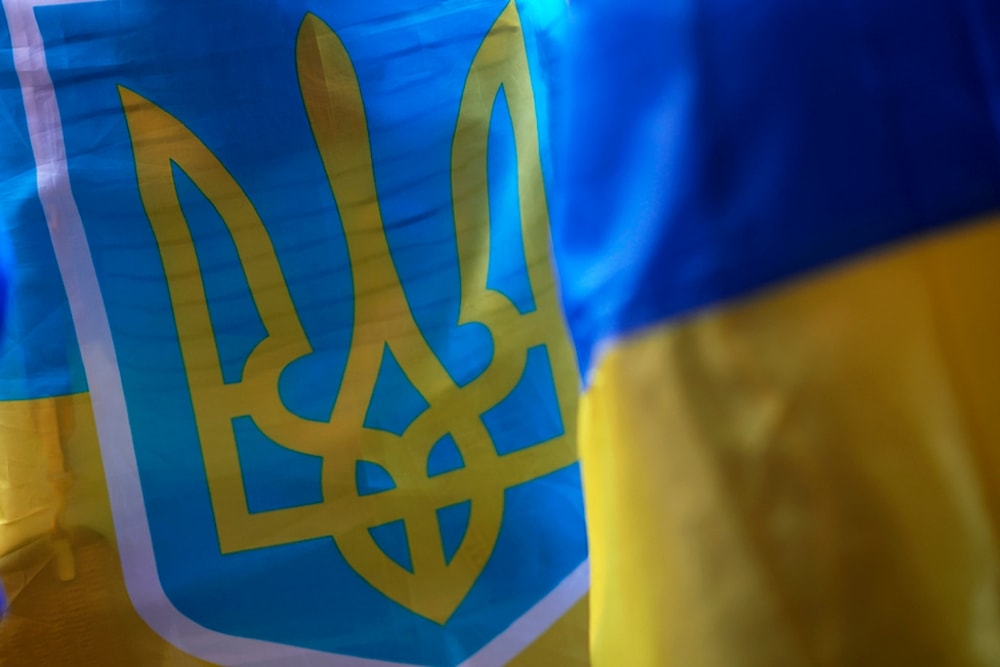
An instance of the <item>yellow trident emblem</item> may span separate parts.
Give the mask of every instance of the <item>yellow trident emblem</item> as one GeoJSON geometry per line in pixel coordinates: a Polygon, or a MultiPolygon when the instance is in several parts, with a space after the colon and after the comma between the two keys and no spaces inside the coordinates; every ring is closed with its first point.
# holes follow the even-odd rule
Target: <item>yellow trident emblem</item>
{"type": "Polygon", "coordinates": [[[213,153],[181,122],[132,90],[119,89],[132,141],[141,196],[160,251],[187,374],[222,553],[228,553],[329,536],[355,571],[385,596],[425,617],[443,624],[461,603],[489,559],[502,522],[505,489],[563,468],[575,461],[574,428],[577,385],[575,366],[558,310],[548,254],[548,222],[541,173],[535,110],[523,37],[515,4],[511,1],[488,32],[472,62],[462,98],[452,150],[452,189],[461,286],[460,324],[478,323],[490,330],[495,348],[492,363],[472,382],[459,387],[436,358],[414,320],[387,244],[376,190],[365,110],[353,64],[337,35],[318,16],[306,15],[297,37],[296,57],[302,99],[343,225],[353,274],[354,331],[338,398],[328,421],[312,421],[291,413],[278,395],[278,377],[290,363],[312,352],[267,231],[247,195],[213,153]],[[267,335],[247,357],[240,381],[227,384],[223,378],[198,256],[174,183],[172,164],[183,170],[218,211],[230,234],[267,335]],[[507,99],[516,147],[522,236],[535,311],[522,315],[504,294],[487,288],[490,234],[486,150],[493,103],[502,88],[507,99]],[[266,436],[290,449],[322,457],[322,503],[253,513],[249,511],[232,420],[247,415],[266,436]],[[528,349],[544,344],[549,351],[565,435],[500,457],[480,417],[513,391],[525,369],[528,349]],[[399,436],[363,426],[386,347],[429,406],[399,436]],[[465,539],[449,561],[445,556],[435,511],[463,501],[472,501],[465,539]],[[367,529],[401,519],[406,527],[412,568],[403,568],[381,551],[367,529]],[[372,461],[391,473],[397,487],[374,495],[360,495],[354,475],[357,461],[372,461]],[[450,434],[460,451],[466,467],[438,476],[428,475],[427,460],[433,445],[450,434]]]}

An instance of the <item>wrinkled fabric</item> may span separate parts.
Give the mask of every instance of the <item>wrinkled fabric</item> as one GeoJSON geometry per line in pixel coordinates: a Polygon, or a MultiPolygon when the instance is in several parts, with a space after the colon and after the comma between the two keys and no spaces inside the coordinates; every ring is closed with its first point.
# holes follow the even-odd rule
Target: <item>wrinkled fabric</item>
{"type": "Polygon", "coordinates": [[[110,0],[57,3],[5,0],[0,21],[0,201],[18,265],[10,328],[0,344],[0,576],[12,602],[0,629],[0,665],[513,665],[586,664],[588,558],[575,434],[579,376],[557,299],[549,246],[550,80],[567,8],[559,0],[326,4],[309,0],[110,0]]]}

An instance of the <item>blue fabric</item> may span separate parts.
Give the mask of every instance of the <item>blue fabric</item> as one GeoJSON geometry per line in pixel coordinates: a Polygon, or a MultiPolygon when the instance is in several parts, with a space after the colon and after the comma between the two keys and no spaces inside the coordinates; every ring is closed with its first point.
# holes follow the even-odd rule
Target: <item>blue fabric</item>
{"type": "MultiPolygon", "coordinates": [[[[0,112],[7,121],[7,142],[0,142],[0,194],[24,277],[16,339],[0,351],[0,400],[49,396],[88,388],[79,368],[81,346],[90,372],[115,362],[128,412],[116,411],[107,384],[91,387],[98,423],[127,418],[128,433],[101,442],[105,462],[133,446],[142,498],[125,496],[128,466],[109,467],[109,497],[131,503],[120,545],[148,530],[156,563],[123,548],[124,569],[158,579],[164,598],[132,597],[147,623],[177,614],[221,635],[206,643],[175,635],[183,650],[246,650],[242,637],[336,655],[409,664],[457,665],[467,661],[550,595],[588,558],[580,481],[561,413],[573,403],[553,383],[576,390],[575,373],[545,346],[528,340],[522,357],[501,358],[493,339],[509,333],[474,322],[458,325],[460,302],[472,283],[460,273],[455,199],[488,196],[490,247],[486,284],[525,313],[541,308],[539,285],[527,273],[520,220],[522,209],[532,213],[528,226],[547,223],[543,200],[522,208],[518,184],[550,170],[547,86],[566,10],[563,0],[336,2],[309,0],[109,0],[40,6],[33,10],[62,128],[68,175],[100,291],[86,304],[104,307],[113,340],[77,345],[67,303],[81,304],[86,284],[62,285],[40,200],[21,84],[16,74],[16,28],[0,9],[0,112]],[[333,192],[304,100],[303,83],[313,70],[300,68],[296,40],[313,29],[310,14],[341,43],[351,70],[325,72],[329,89],[355,78],[362,102],[335,111],[365,117],[381,227],[398,283],[428,352],[404,369],[383,337],[410,325],[395,314],[377,327],[361,327],[355,309],[357,284],[371,257],[351,257],[342,212],[353,191],[333,192]],[[423,369],[435,369],[464,391],[495,361],[526,365],[521,381],[486,410],[481,430],[457,413],[454,440],[466,448],[474,432],[486,439],[458,472],[434,458],[408,468],[367,461],[361,430],[401,437],[429,407],[449,401],[445,382],[423,383],[423,369]],[[256,222],[226,217],[191,151],[173,141],[167,174],[141,181],[136,146],[157,143],[129,124],[122,93],[145,98],[193,136],[185,146],[200,145],[238,187],[260,220],[255,248],[240,255],[231,229],[256,222]],[[486,188],[454,192],[456,125],[474,61],[496,21],[512,8],[523,33],[503,57],[526,57],[529,70],[509,79],[509,89],[469,88],[492,114],[470,115],[482,131],[486,188]],[[249,516],[325,504],[335,519],[307,534],[257,536],[262,546],[224,548],[211,480],[233,481],[233,504],[249,516]],[[209,349],[225,386],[243,382],[251,353],[270,335],[284,355],[275,387],[240,394],[245,415],[197,400],[184,343],[209,349]],[[187,225],[202,281],[179,298],[169,291],[166,254],[151,220],[164,213],[149,193],[175,204],[187,225]],[[345,399],[365,420],[351,437],[331,438],[319,457],[297,439],[307,422],[329,422],[335,404],[345,399]],[[366,339],[386,350],[374,389],[344,382],[349,351],[366,339]],[[385,556],[378,565],[396,577],[372,578],[334,528],[370,535],[385,556]],[[259,304],[283,292],[308,345],[265,326],[259,304]],[[424,577],[429,544],[459,573],[417,590],[398,570],[424,577]],[[261,255],[274,255],[281,279],[253,293],[248,267],[261,255]],[[271,396],[300,432],[275,436],[258,417],[271,396]],[[507,100],[529,79],[536,96],[535,119],[510,111],[507,100]],[[211,335],[181,323],[177,313],[187,297],[204,308],[211,335]],[[524,142],[513,133],[517,123],[537,123],[542,155],[523,159],[524,142]],[[209,473],[204,452],[227,446],[230,427],[234,444],[225,474],[209,473]],[[406,526],[351,507],[405,507],[406,526]],[[446,617],[424,612],[445,589],[458,592],[446,617]],[[446,488],[467,473],[482,480],[461,497],[446,488]],[[561,446],[551,470],[521,461],[561,446]],[[207,412],[218,418],[224,438],[202,440],[207,412]],[[355,489],[329,481],[339,469],[357,471],[355,489]],[[415,527],[408,510],[425,505],[427,521],[415,527]],[[366,504],[337,503],[338,493],[366,504]]],[[[528,619],[540,633],[559,611],[550,605],[528,619]]],[[[509,13],[497,33],[514,27],[509,13]]]]}
{"type": "Polygon", "coordinates": [[[571,44],[557,108],[558,187],[554,240],[566,311],[584,371],[591,365],[594,348],[602,342],[789,278],[852,254],[1000,206],[1000,52],[1000,8],[986,0],[847,0],[838,3],[725,0],[575,0],[571,44]]]}
{"type": "MultiPolygon", "coordinates": [[[[0,231],[0,335],[5,330],[8,319],[8,311],[14,274],[13,258],[9,238],[0,231]]],[[[0,596],[0,610],[4,599],[0,596]]],[[[2,589],[0,589],[0,595],[2,595],[2,589]]]]}
{"type": "Polygon", "coordinates": [[[3,302],[4,330],[0,336],[0,400],[24,400],[86,391],[87,387],[78,345],[75,339],[67,297],[58,269],[41,204],[37,195],[37,182],[18,80],[5,34],[6,26],[0,26],[0,116],[4,123],[6,141],[0,141],[0,244],[11,251],[2,255],[10,272],[2,290],[3,302]]]}

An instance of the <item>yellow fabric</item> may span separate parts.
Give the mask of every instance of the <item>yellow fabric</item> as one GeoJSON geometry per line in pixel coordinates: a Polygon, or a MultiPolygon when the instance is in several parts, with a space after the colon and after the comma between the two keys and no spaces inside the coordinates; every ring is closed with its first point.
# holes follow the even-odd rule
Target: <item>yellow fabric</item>
{"type": "Polygon", "coordinates": [[[48,480],[60,474],[62,467],[57,456],[52,456],[51,445],[56,424],[54,399],[23,404],[14,409],[9,405],[0,406],[0,438],[9,443],[0,462],[2,473],[0,484],[0,554],[10,552],[39,536],[47,533],[54,527],[57,499],[55,490],[48,480]]]}
{"type": "Polygon", "coordinates": [[[652,329],[618,344],[602,359],[581,407],[581,448],[592,555],[592,657],[596,667],[843,665],[1000,665],[1000,609],[997,532],[1000,503],[1000,306],[1000,221],[993,220],[866,258],[673,326],[652,329]]]}
{"type": "Polygon", "coordinates": [[[588,650],[588,598],[584,597],[540,637],[525,650],[508,663],[509,667],[584,667],[590,664],[590,658],[588,650]]]}
{"type": "MultiPolygon", "coordinates": [[[[97,665],[112,667],[204,667],[208,664],[174,648],[151,631],[130,605],[116,552],[111,513],[89,397],[87,393],[28,401],[0,402],[0,579],[13,603],[0,624],[0,667],[42,667],[70,665],[97,665]]],[[[516,667],[583,666],[587,664],[587,602],[585,598],[510,663],[516,667]]]]}
{"type": "Polygon", "coordinates": [[[194,667],[207,664],[184,654],[159,639],[133,611],[126,592],[115,548],[110,510],[90,403],[87,393],[28,401],[0,402],[0,499],[0,541],[0,578],[13,602],[0,626],[0,667],[47,667],[51,665],[107,665],[117,667],[194,667]],[[10,509],[30,505],[30,512],[11,513],[10,509]]]}

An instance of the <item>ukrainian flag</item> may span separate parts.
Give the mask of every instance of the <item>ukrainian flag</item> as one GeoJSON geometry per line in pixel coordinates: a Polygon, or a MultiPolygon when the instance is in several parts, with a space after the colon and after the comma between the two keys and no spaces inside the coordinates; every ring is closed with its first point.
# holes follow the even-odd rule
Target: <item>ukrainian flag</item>
{"type": "Polygon", "coordinates": [[[593,569],[592,641],[594,664],[602,666],[1000,665],[1000,308],[1000,6],[987,0],[799,2],[583,0],[574,3],[570,73],[561,85],[560,204],[554,235],[562,295],[587,387],[581,408],[581,449],[593,569]]]}
{"type": "Polygon", "coordinates": [[[239,665],[388,667],[392,665],[586,665],[588,559],[575,440],[579,375],[556,295],[549,245],[550,70],[567,11],[562,0],[338,3],[299,0],[3,0],[0,16],[0,202],[18,266],[9,326],[0,350],[0,578],[11,602],[0,625],[0,665],[239,665]]]}

